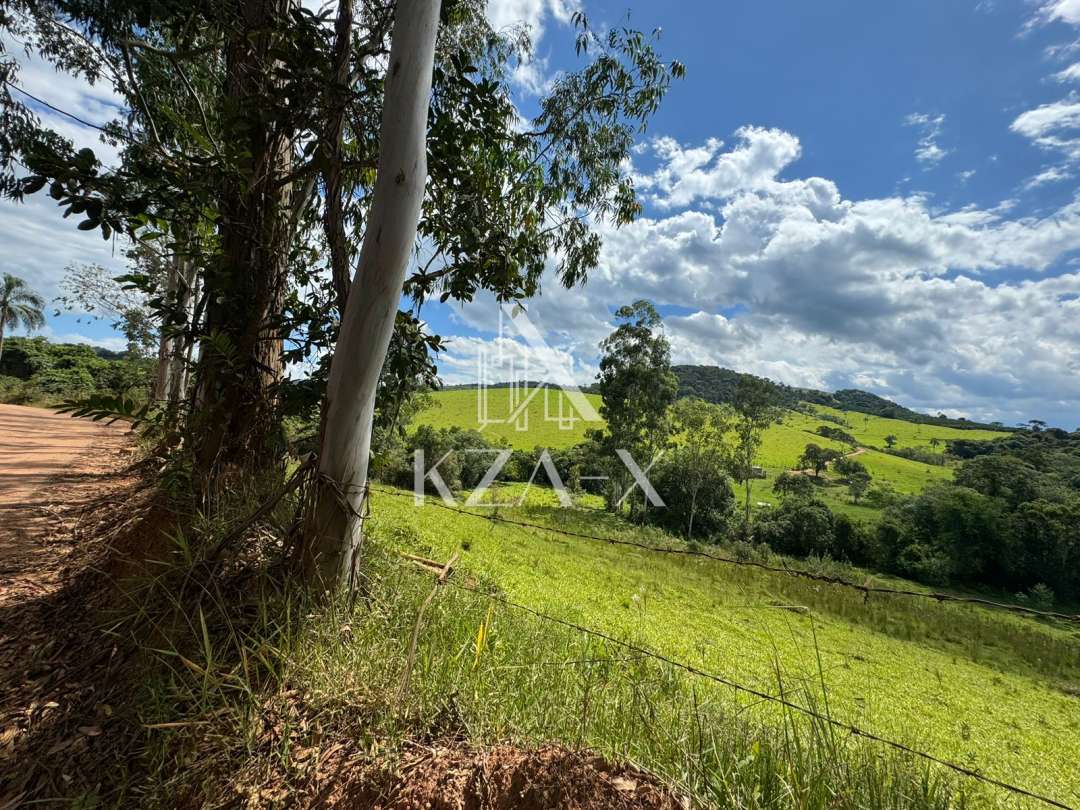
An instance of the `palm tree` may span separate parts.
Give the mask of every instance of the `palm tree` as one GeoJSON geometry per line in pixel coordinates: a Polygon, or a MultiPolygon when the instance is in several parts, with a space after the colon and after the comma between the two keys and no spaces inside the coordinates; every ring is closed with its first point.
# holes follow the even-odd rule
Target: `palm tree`
{"type": "Polygon", "coordinates": [[[5,273],[0,284],[0,357],[2,359],[5,328],[7,324],[21,325],[28,331],[44,326],[45,322],[44,312],[45,300],[28,286],[21,278],[5,273]]]}

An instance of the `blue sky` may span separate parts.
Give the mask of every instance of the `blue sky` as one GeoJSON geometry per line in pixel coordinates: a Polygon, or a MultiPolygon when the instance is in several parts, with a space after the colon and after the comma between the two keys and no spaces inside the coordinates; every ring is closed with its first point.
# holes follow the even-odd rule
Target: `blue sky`
{"type": "MultiPolygon", "coordinates": [[[[633,2],[628,23],[643,30],[662,29],[661,50],[687,64],[687,79],[676,83],[635,153],[634,170],[646,207],[644,220],[606,239],[604,259],[584,291],[567,294],[551,282],[529,312],[586,381],[614,307],[640,296],[661,304],[677,362],[718,363],[809,387],[864,387],[921,409],[1013,422],[1038,414],[1071,428],[1080,423],[1080,404],[1076,250],[1080,245],[1075,173],[1080,166],[1080,83],[1060,75],[1080,59],[1080,1],[914,0],[900,4],[855,2],[680,2],[633,2]]],[[[549,79],[576,65],[566,20],[569,9],[583,8],[595,28],[626,21],[627,4],[607,0],[507,0],[494,10],[506,20],[527,17],[539,33],[536,71],[549,79]]],[[[449,380],[468,381],[477,352],[491,352],[494,304],[484,301],[462,308],[435,305],[424,310],[434,329],[463,338],[452,344],[443,370],[449,380]]],[[[530,92],[522,88],[522,110],[530,107],[530,92]]]]}
{"type": "MultiPolygon", "coordinates": [[[[471,382],[479,356],[501,349],[537,369],[560,365],[584,383],[595,373],[597,344],[610,328],[613,308],[643,296],[661,305],[676,362],[715,363],[814,388],[861,387],[925,410],[1010,422],[1037,416],[1073,429],[1080,424],[1080,201],[1080,0],[916,0],[891,4],[849,0],[704,2],[700,0],[488,0],[495,25],[529,24],[536,44],[534,61],[519,71],[518,106],[527,114],[544,84],[576,66],[568,15],[580,7],[597,29],[626,22],[643,30],[662,29],[661,51],[688,66],[636,148],[631,169],[646,208],[643,219],[617,233],[598,225],[606,241],[601,261],[585,290],[564,291],[551,281],[527,309],[548,342],[542,348],[497,336],[497,307],[484,297],[466,307],[431,305],[423,311],[432,329],[452,338],[440,370],[449,382],[471,382]]],[[[43,199],[19,208],[0,206],[0,230],[8,244],[0,268],[22,274],[53,295],[65,263],[85,260],[121,266],[113,247],[67,227],[43,199]]],[[[108,116],[109,91],[61,80],[30,64],[23,71],[27,88],[97,120],[108,116]]],[[[116,344],[107,327],[67,315],[49,320],[53,336],[116,344]]],[[[74,136],[93,139],[69,122],[61,122],[74,136]]]]}

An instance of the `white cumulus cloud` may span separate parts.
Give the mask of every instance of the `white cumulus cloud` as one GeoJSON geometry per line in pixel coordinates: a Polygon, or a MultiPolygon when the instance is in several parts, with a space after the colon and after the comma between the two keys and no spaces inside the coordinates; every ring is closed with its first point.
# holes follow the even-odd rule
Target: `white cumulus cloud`
{"type": "Polygon", "coordinates": [[[698,200],[728,196],[738,190],[765,187],[774,181],[781,171],[801,156],[801,146],[798,138],[781,130],[746,126],[735,131],[737,142],[733,149],[723,152],[724,142],[717,139],[710,139],[700,146],[688,147],[668,137],[655,138],[650,145],[651,151],[660,161],[660,167],[653,173],[635,177],[637,185],[644,190],[655,204],[665,208],[686,206],[698,200]]]}
{"type": "Polygon", "coordinates": [[[604,243],[600,266],[591,273],[586,293],[562,291],[550,277],[542,297],[528,305],[532,319],[565,339],[561,346],[594,363],[598,342],[611,327],[611,308],[643,297],[676,310],[665,319],[675,362],[718,364],[814,388],[866,387],[916,408],[1012,421],[1039,415],[1074,428],[1080,399],[1080,276],[1067,261],[1080,247],[1080,202],[1072,202],[1044,217],[1009,217],[1013,204],[939,212],[918,195],[848,200],[833,181],[819,176],[779,180],[780,168],[792,171],[799,140],[787,133],[746,128],[727,149],[715,138],[700,144],[679,144],[664,138],[651,143],[639,160],[660,159],[653,172],[637,172],[639,186],[674,212],[643,218],[620,230],[602,228],[604,243]],[[759,162],[745,160],[759,132],[768,143],[794,145],[789,151],[760,151],[773,157],[759,162]]]}
{"type": "Polygon", "coordinates": [[[915,128],[920,132],[920,136],[915,153],[916,159],[927,168],[934,166],[942,160],[948,153],[938,142],[944,128],[945,118],[944,114],[933,115],[925,113],[912,113],[905,118],[905,124],[915,128]]]}

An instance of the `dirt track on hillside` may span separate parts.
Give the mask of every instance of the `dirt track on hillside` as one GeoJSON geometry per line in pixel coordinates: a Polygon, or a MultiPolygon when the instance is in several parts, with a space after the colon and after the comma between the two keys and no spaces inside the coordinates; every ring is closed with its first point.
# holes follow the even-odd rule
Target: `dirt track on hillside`
{"type": "Polygon", "coordinates": [[[49,587],[50,574],[57,571],[70,548],[71,524],[79,507],[104,493],[104,477],[124,464],[130,453],[126,427],[118,423],[111,426],[35,408],[0,404],[0,605],[30,590],[37,594],[49,587]]]}

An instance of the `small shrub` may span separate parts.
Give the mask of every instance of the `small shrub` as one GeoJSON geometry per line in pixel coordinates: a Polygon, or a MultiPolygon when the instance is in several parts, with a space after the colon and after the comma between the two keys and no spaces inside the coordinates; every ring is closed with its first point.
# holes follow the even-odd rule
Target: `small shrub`
{"type": "Polygon", "coordinates": [[[1027,594],[1029,603],[1037,609],[1044,610],[1048,610],[1053,608],[1055,603],[1055,595],[1053,590],[1043,583],[1038,583],[1028,590],[1027,594]]]}

